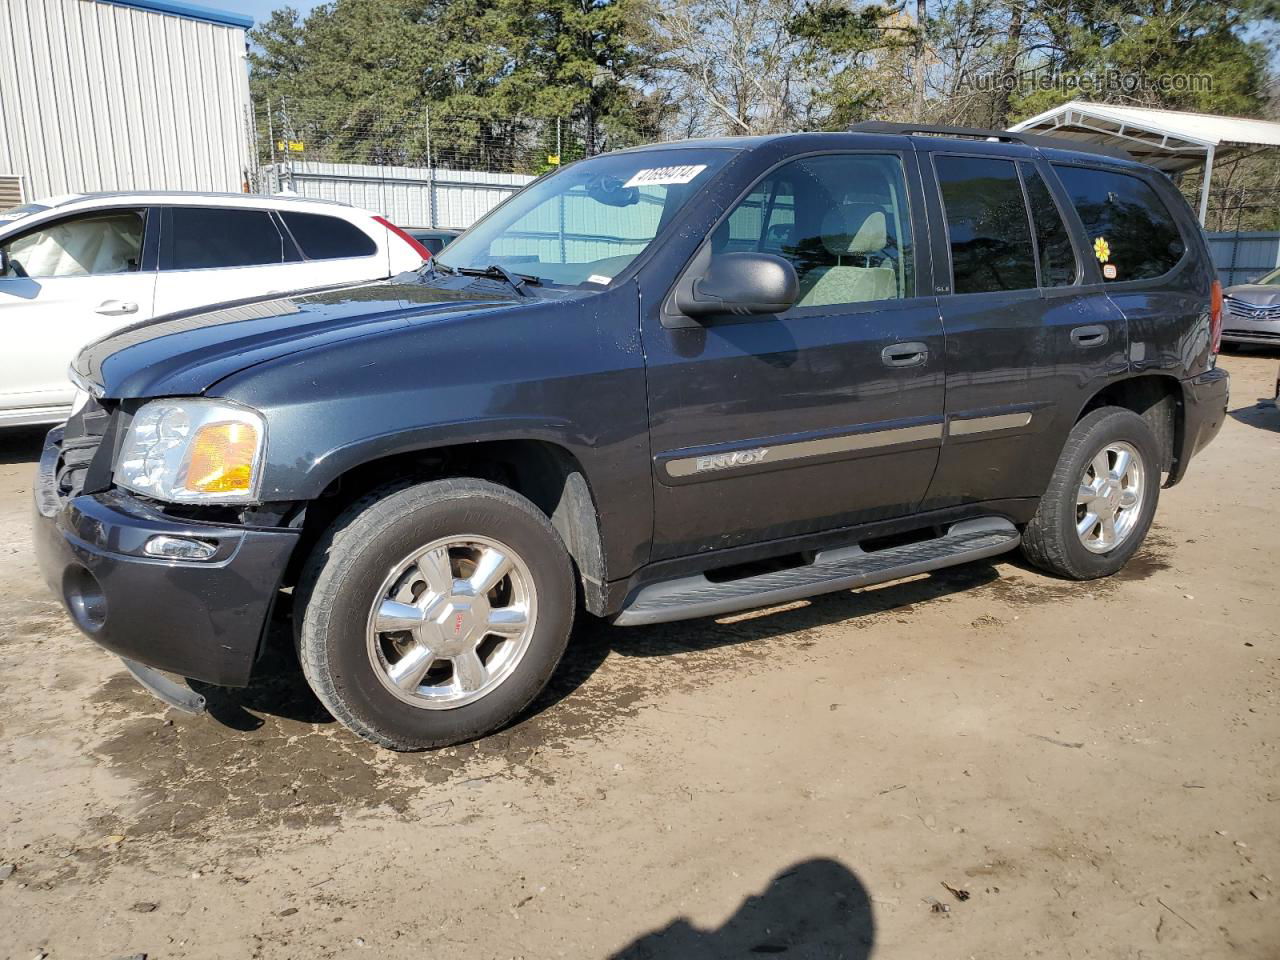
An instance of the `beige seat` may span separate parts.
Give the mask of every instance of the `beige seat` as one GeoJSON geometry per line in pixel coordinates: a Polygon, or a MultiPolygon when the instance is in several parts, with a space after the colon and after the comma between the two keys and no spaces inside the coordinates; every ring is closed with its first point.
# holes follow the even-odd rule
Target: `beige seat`
{"type": "Polygon", "coordinates": [[[814,268],[802,278],[797,306],[817,306],[866,302],[897,297],[896,271],[893,266],[867,266],[863,264],[844,264],[845,259],[860,258],[864,261],[869,255],[880,253],[887,244],[886,219],[881,210],[863,214],[857,205],[848,205],[828,212],[823,220],[821,240],[826,250],[837,257],[837,265],[814,268]]]}

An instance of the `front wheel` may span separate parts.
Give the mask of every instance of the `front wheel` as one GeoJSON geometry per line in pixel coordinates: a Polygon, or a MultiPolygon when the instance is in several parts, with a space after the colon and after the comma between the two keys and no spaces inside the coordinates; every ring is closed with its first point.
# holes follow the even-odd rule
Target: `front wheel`
{"type": "Polygon", "coordinates": [[[315,550],[300,583],[299,651],[304,673],[319,699],[337,719],[358,735],[396,750],[426,749],[472,739],[501,728],[523,710],[546,685],[567,644],[576,602],[571,563],[557,532],[531,502],[507,489],[481,480],[453,479],[425,483],[360,502],[339,518],[315,550]]]}
{"type": "Polygon", "coordinates": [[[1109,576],[1121,569],[1140,547],[1151,525],[1159,496],[1161,472],[1158,442],[1146,421],[1127,408],[1107,407],[1090,412],[1073,427],[1036,513],[1023,532],[1023,553],[1033,564],[1047,571],[1079,581],[1109,576]]]}

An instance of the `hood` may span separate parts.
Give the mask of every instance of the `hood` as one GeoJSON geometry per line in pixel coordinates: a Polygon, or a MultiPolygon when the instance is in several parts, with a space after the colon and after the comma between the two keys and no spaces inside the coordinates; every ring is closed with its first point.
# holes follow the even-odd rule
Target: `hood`
{"type": "Polygon", "coordinates": [[[1227,288],[1224,292],[1224,296],[1258,306],[1270,306],[1280,303],[1280,286],[1257,284],[1241,284],[1227,288]]]}
{"type": "Polygon", "coordinates": [[[307,349],[419,323],[441,320],[487,309],[509,309],[516,303],[511,298],[466,290],[442,289],[417,283],[382,283],[280,298],[243,301],[202,310],[169,315],[127,327],[85,347],[72,364],[73,370],[103,396],[116,399],[199,394],[220,380],[245,368],[307,349]]]}

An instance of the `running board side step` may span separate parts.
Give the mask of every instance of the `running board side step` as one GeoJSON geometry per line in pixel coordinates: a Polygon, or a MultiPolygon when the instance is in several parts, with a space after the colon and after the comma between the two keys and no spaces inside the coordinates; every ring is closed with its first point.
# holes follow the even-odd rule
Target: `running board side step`
{"type": "Polygon", "coordinates": [[[856,545],[819,552],[810,564],[719,583],[708,580],[703,574],[652,584],[639,590],[614,619],[615,625],[643,625],[726,614],[747,609],[775,605],[823,593],[872,585],[994,556],[1017,547],[1022,537],[1012,523],[1002,517],[988,517],[956,522],[940,538],[869,552],[856,545]]]}

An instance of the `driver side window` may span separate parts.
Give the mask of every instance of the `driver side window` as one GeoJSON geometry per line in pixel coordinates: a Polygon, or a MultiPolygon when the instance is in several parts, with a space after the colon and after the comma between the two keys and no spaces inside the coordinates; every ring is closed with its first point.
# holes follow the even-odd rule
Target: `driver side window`
{"type": "Polygon", "coordinates": [[[718,227],[712,241],[712,254],[751,251],[772,254],[788,260],[797,272],[800,294],[796,308],[844,305],[914,296],[914,260],[908,204],[901,161],[893,155],[850,154],[804,157],[780,167],[761,181],[718,227]]]}
{"type": "Polygon", "coordinates": [[[113,210],[74,217],[43,226],[10,241],[6,247],[10,262],[7,277],[53,278],[112,274],[136,271],[140,268],[145,224],[144,212],[136,210],[113,210]]]}

